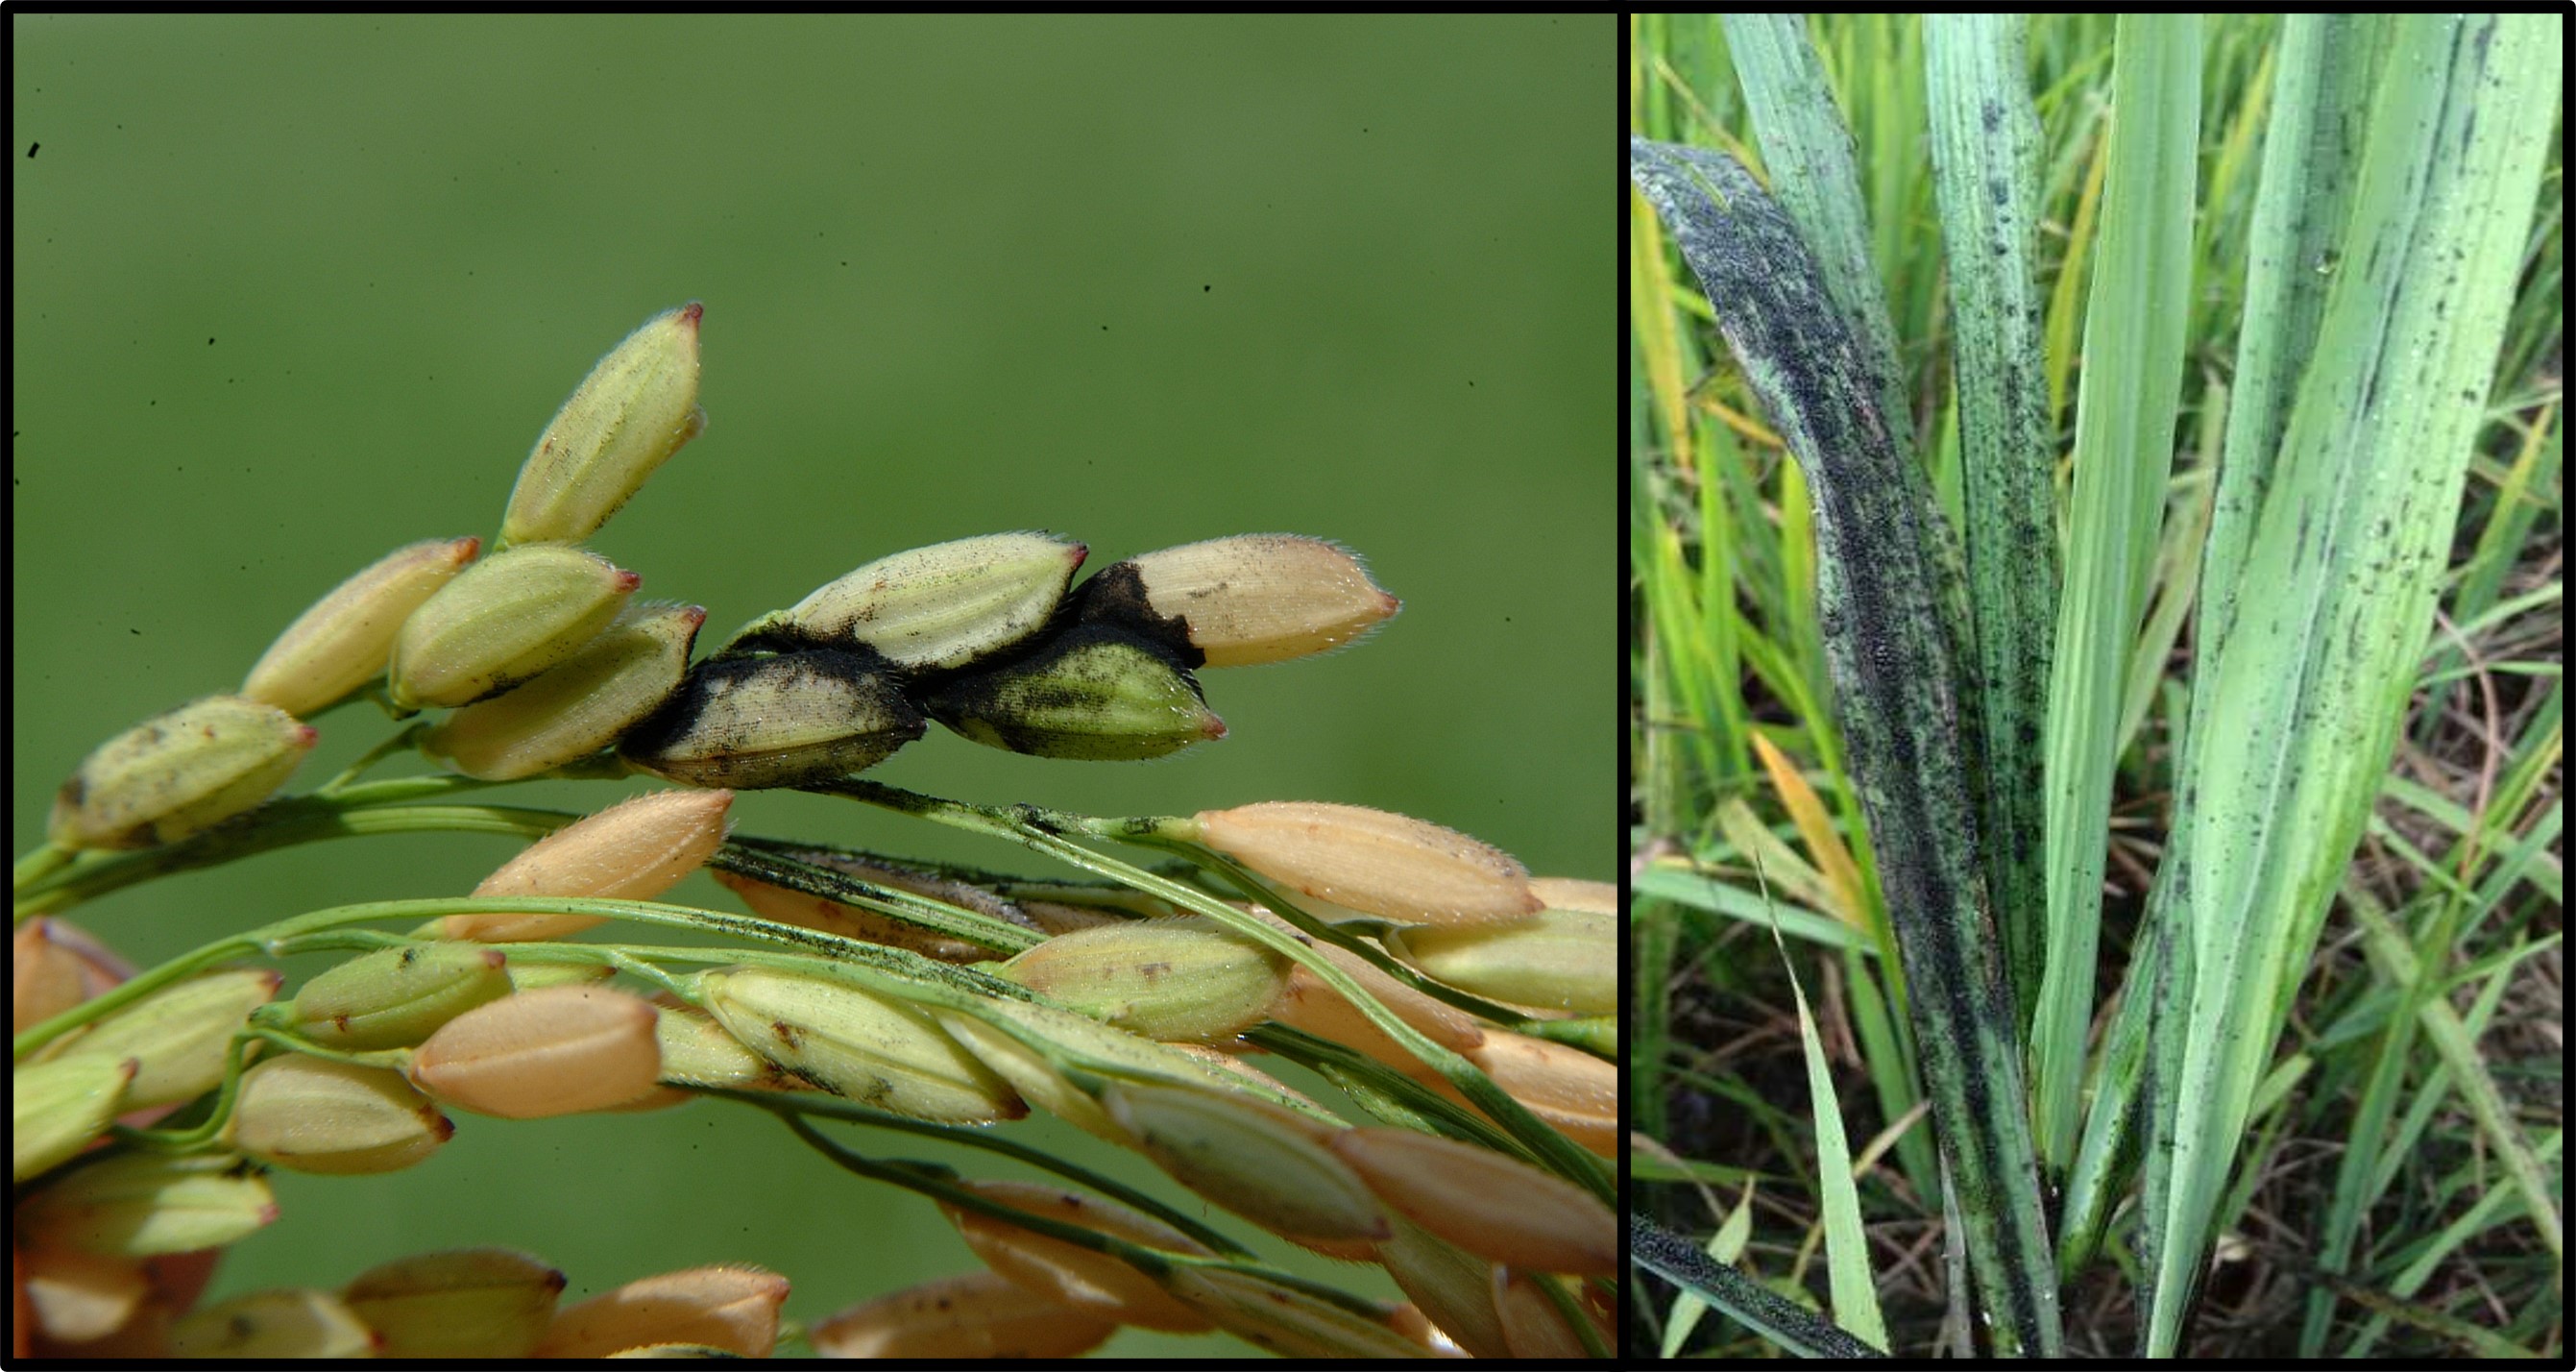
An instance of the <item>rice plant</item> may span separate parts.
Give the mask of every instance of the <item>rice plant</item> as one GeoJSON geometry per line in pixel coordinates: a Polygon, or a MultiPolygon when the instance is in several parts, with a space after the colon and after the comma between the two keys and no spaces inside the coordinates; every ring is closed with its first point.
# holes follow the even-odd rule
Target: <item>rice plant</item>
{"type": "Polygon", "coordinates": [[[1634,19],[1630,56],[1632,1035],[1636,1262],[1631,1342],[1724,1355],[2556,1356],[2563,1349],[2554,972],[2559,912],[2560,29],[2555,19],[2483,16],[1852,16],[1634,19]]]}
{"type": "MultiPolygon", "coordinates": [[[[937,725],[973,743],[1070,764],[1159,758],[1224,736],[1200,673],[1322,655],[1362,640],[1400,608],[1351,551],[1320,539],[1264,533],[1141,551],[1078,578],[1090,549],[1057,533],[1004,532],[883,554],[698,651],[704,608],[639,598],[644,577],[588,544],[699,432],[700,306],[657,314],[605,356],[535,441],[490,547],[471,535],[407,543],[351,574],[283,629],[242,678],[95,745],[54,795],[44,843],[16,863],[13,1196],[23,1351],[123,1356],[602,1356],[623,1351],[919,1357],[1080,1355],[1123,1327],[1231,1335],[1285,1356],[1604,1356],[1619,1243],[1611,1211],[1616,975],[1609,885],[1541,876],[1455,829],[1356,805],[1287,799],[1124,817],[924,794],[867,775],[937,725]],[[983,1262],[800,1324],[781,1317],[792,1274],[732,1261],[643,1276],[576,1304],[543,1257],[496,1246],[384,1255],[327,1283],[198,1299],[223,1250],[298,1219],[274,1177],[366,1178],[431,1165],[459,1131],[576,1114],[664,1110],[704,1097],[771,1114],[815,1155],[815,1212],[830,1212],[828,1174],[918,1194],[983,1262]],[[464,832],[534,841],[471,889],[424,894],[390,861],[382,898],[275,915],[147,969],[66,917],[105,896],[319,843],[397,844],[464,832]],[[971,864],[737,826],[738,794],[791,789],[985,842],[993,861],[971,864]],[[1036,1113],[1089,1132],[1160,1171],[1172,1186],[1138,1186],[1009,1129],[1036,1113]],[[1246,1241],[1248,1228],[1391,1278],[1401,1304],[1285,1268],[1246,1241]],[[503,788],[645,777],[656,789],[581,813],[526,804],[503,788]],[[355,762],[301,790],[296,776],[326,727],[380,735],[355,762]],[[750,912],[682,904],[672,888],[705,869],[750,912]],[[968,1149],[991,1173],[894,1151],[911,1139],[968,1149]]],[[[625,1197],[613,1155],[563,1178],[643,1209],[780,1183],[709,1158],[703,1197],[625,1197]]]]}

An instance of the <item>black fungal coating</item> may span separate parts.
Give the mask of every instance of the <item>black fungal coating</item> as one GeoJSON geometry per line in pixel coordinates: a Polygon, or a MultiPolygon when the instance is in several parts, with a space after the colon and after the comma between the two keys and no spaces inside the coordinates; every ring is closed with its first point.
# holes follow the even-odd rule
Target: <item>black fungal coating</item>
{"type": "Polygon", "coordinates": [[[922,709],[945,726],[978,742],[1032,755],[1131,761],[1163,755],[1209,736],[1194,728],[1173,728],[1182,722],[1174,711],[1141,697],[1139,689],[1177,707],[1186,699],[1204,709],[1204,696],[1185,662],[1163,642],[1112,623],[1087,623],[1045,636],[1036,652],[993,669],[954,676],[919,695],[922,709]]]}
{"type": "Polygon", "coordinates": [[[1138,566],[1129,559],[1104,568],[1071,589],[1039,630],[962,668],[902,666],[861,641],[817,636],[778,617],[754,625],[695,667],[659,709],[624,735],[619,750],[638,764],[676,780],[741,788],[802,785],[861,770],[922,733],[924,715],[979,743],[1032,755],[1093,760],[1151,759],[1221,734],[1194,673],[1207,657],[1191,640],[1188,618],[1155,610],[1138,566]],[[910,715],[910,732],[890,735],[881,751],[844,771],[803,775],[778,769],[714,770],[669,756],[685,743],[692,754],[706,750],[706,740],[688,741],[719,698],[749,678],[783,671],[808,672],[826,692],[849,695],[860,677],[870,704],[910,715]]]}
{"type": "Polygon", "coordinates": [[[1034,804],[1021,803],[1012,807],[1012,814],[1019,824],[1051,835],[1062,835],[1067,831],[1044,810],[1034,804]]]}
{"type": "Polygon", "coordinates": [[[712,657],[717,661],[771,654],[837,648],[873,653],[873,649],[862,643],[828,643],[817,637],[800,632],[782,621],[776,624],[765,624],[746,631],[720,648],[712,657]]]}
{"type": "Polygon", "coordinates": [[[1205,664],[1205,654],[1192,641],[1187,618],[1159,613],[1150,603],[1140,569],[1131,558],[1102,569],[1073,590],[1062,613],[1076,623],[1113,625],[1161,646],[1182,669],[1195,669],[1205,664]]]}
{"type": "Polygon", "coordinates": [[[656,711],[632,727],[621,739],[621,746],[636,751],[657,751],[677,741],[703,713],[711,702],[753,677],[784,669],[820,680],[856,681],[872,674],[882,677],[890,674],[890,668],[862,645],[855,651],[808,647],[787,653],[733,652],[730,644],[726,654],[693,664],[682,682],[656,711]]]}
{"type": "MultiPolygon", "coordinates": [[[[1739,164],[1724,154],[1631,138],[1628,169],[1666,224],[1703,288],[1748,379],[1809,481],[1815,506],[1821,622],[1855,789],[1863,801],[1930,1080],[1939,1139],[1968,1222],[1989,1230],[1970,1250],[1978,1279],[2028,1349],[2054,1340],[2054,1296],[1989,1258],[2005,1247],[1995,1232],[2007,1176],[2037,1186],[2016,1045],[2005,1039],[2014,1022],[1977,846],[1976,757],[1961,708],[1974,683],[1963,671],[1958,626],[1944,620],[1944,533],[1923,471],[1908,460],[1880,405],[1881,388],[1864,345],[1834,307],[1815,260],[1784,213],[1739,164]]],[[[2044,1232],[2014,1232],[2010,1247],[2027,1256],[2048,1253],[2044,1232]]]]}
{"type": "MultiPolygon", "coordinates": [[[[1992,754],[1969,763],[1994,782],[1973,782],[1985,822],[1989,887],[2008,942],[2007,967],[2025,1013],[2036,999],[2045,893],[2037,853],[2042,800],[2037,757],[2021,720],[2044,698],[2054,620],[2056,565],[2049,482],[2037,295],[2028,268],[2033,259],[2036,119],[2027,99],[2017,94],[1978,99],[1973,129],[1964,118],[1942,119],[1934,141],[1936,162],[1961,180],[1973,178],[1977,193],[1952,195],[1943,180],[1944,237],[1956,265],[1950,282],[1958,328],[1957,351],[1966,523],[1967,634],[1952,643],[1962,674],[1963,745],[1992,754]],[[2047,607],[2033,633],[2030,605],[2041,598],[2047,607]]],[[[2016,46],[1971,44],[1953,78],[1963,87],[2006,85],[2016,46]]]]}
{"type": "Polygon", "coordinates": [[[695,665],[672,697],[620,739],[620,752],[641,767],[691,784],[757,788],[789,786],[863,770],[926,732],[926,723],[882,658],[864,650],[814,650],[781,654],[711,659],[695,665]],[[776,711],[791,702],[804,709],[844,706],[846,731],[836,738],[782,743],[782,731],[811,723],[778,717],[776,711]]]}
{"type": "Polygon", "coordinates": [[[1195,670],[1205,664],[1205,653],[1192,643],[1187,618],[1160,613],[1151,606],[1138,565],[1131,559],[1112,564],[1070,588],[1047,621],[1025,637],[983,655],[964,667],[902,666],[887,659],[863,642],[847,637],[823,637],[776,616],[754,625],[718,650],[716,660],[770,654],[828,650],[859,654],[881,670],[898,675],[917,700],[963,678],[986,676],[1059,653],[1065,634],[1086,625],[1108,625],[1158,646],[1161,655],[1182,669],[1195,670]]]}

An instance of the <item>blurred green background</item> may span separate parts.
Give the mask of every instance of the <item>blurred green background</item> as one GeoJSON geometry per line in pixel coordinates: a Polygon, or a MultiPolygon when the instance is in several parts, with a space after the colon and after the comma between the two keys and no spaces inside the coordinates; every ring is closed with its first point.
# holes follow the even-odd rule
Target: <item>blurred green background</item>
{"type": "MultiPolygon", "coordinates": [[[[707,605],[709,640],[882,553],[976,533],[1042,527],[1088,541],[1092,563],[1223,533],[1294,530],[1358,549],[1407,608],[1369,643],[1334,657],[1206,677],[1231,738],[1155,764],[1081,764],[1003,755],[935,730],[874,775],[954,797],[1112,813],[1175,812],[1275,797],[1359,802],[1432,818],[1500,844],[1546,875],[1615,876],[1615,465],[1583,454],[1611,430],[1613,296],[1595,130],[1614,50],[1609,17],[1079,19],[387,17],[14,16],[13,744],[17,851],[40,842],[49,794],[97,741],[192,696],[231,688],[278,629],[337,580],[408,540],[493,531],[518,461],[590,361],[658,309],[703,299],[708,428],[594,542],[659,596],[707,605]]],[[[653,1271],[722,1260],[761,1263],[793,1278],[801,1318],[974,1262],[926,1201],[841,1176],[753,1113],[702,1103],[662,1114],[511,1124],[471,1117],[432,1164],[388,1178],[277,1178],[287,1218],[227,1256],[211,1296],[294,1282],[333,1287],[364,1266],[413,1250],[491,1242],[533,1250],[568,1272],[571,1300],[653,1271]]],[[[460,893],[514,849],[493,837],[427,836],[316,846],[124,892],[76,917],[145,964],[250,924],[355,900],[460,893]]],[[[754,795],[737,808],[741,828],[1029,869],[1024,855],[808,796],[754,795]]],[[[306,788],[388,733],[362,706],[327,715],[306,788]]],[[[588,810],[642,788],[557,783],[500,793],[503,801],[588,810]]],[[[1049,1121],[1010,1127],[1133,1178],[1150,1170],[1049,1121]]],[[[1123,1331],[1109,1351],[1203,1356],[1245,1345],[1123,1331]]],[[[864,1133],[861,1146],[1015,1176],[1012,1166],[864,1133]]],[[[732,908],[703,876],[670,898],[732,908]]],[[[1354,1288],[1391,1291],[1373,1269],[1335,1268],[1354,1288]]]]}

